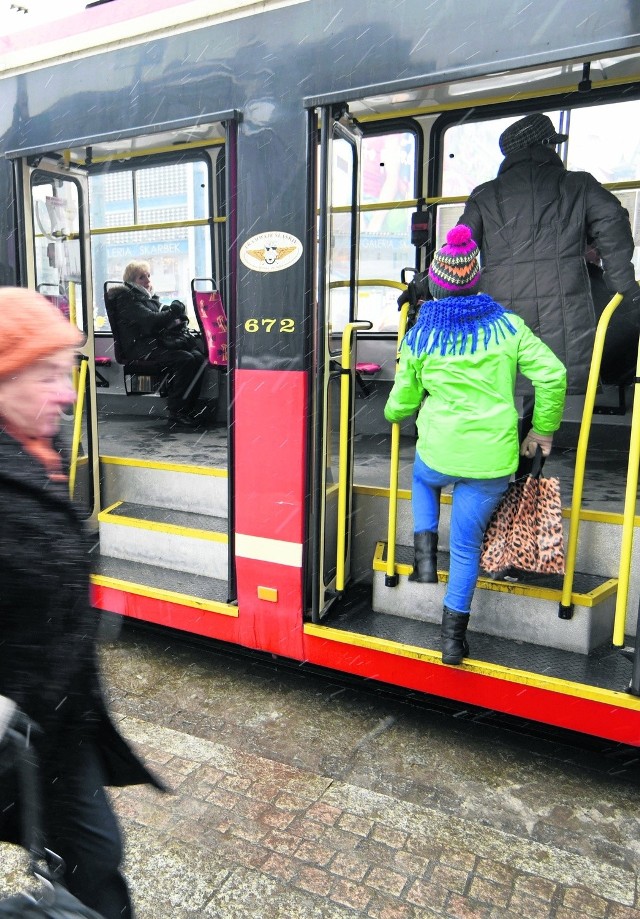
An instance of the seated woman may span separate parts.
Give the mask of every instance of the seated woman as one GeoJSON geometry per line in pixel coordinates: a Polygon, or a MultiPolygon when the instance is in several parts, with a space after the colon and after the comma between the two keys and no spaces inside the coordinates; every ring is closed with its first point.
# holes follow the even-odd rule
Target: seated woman
{"type": "Polygon", "coordinates": [[[169,373],[167,403],[171,423],[192,427],[198,423],[193,414],[202,384],[205,358],[198,341],[188,332],[186,310],[180,301],[174,300],[170,306],[162,308],[158,296],[153,294],[149,263],[135,260],[126,266],[123,276],[124,286],[111,288],[108,292],[109,306],[117,315],[118,343],[125,361],[146,360],[158,363],[169,373]]]}

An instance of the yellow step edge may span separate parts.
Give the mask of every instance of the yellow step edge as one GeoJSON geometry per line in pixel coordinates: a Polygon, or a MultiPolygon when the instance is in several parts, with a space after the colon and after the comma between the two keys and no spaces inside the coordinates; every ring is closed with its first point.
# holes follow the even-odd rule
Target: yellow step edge
{"type": "Polygon", "coordinates": [[[106,455],[100,455],[99,459],[102,464],[109,465],[117,465],[138,468],[145,468],[163,471],[178,472],[217,477],[228,478],[228,470],[219,468],[206,467],[184,464],[170,463],[112,456],[106,455]]]}
{"type": "Polygon", "coordinates": [[[92,584],[158,600],[166,601],[201,610],[237,618],[240,614],[237,607],[220,601],[208,600],[190,595],[154,587],[107,576],[92,574],[90,578],[92,584]]]}
{"type": "MultiPolygon", "coordinates": [[[[491,663],[465,658],[463,664],[457,665],[455,669],[540,689],[640,712],[640,699],[623,691],[610,690],[539,674],[514,669],[491,663]]],[[[381,638],[342,631],[334,628],[306,622],[303,629],[305,635],[354,647],[365,648],[444,667],[451,667],[442,663],[441,652],[430,649],[426,649],[381,638]]]]}
{"type": "Polygon", "coordinates": [[[173,535],[194,538],[226,544],[228,543],[228,533],[214,532],[171,524],[145,520],[115,513],[115,509],[124,503],[119,501],[98,513],[98,522],[103,523],[112,523],[152,532],[158,532],[173,535]]]}
{"type": "MultiPolygon", "coordinates": [[[[477,588],[492,591],[553,601],[560,601],[563,590],[534,585],[498,581],[485,577],[478,577],[477,588]]],[[[573,604],[588,608],[595,607],[617,593],[618,578],[609,578],[592,590],[586,593],[575,592],[570,596],[573,604]]],[[[386,542],[378,542],[374,553],[373,566],[373,571],[386,572],[385,550],[386,542]]],[[[394,568],[395,574],[407,576],[413,571],[413,566],[396,562],[394,568]]],[[[448,583],[448,571],[438,570],[438,579],[440,583],[448,583]]]]}

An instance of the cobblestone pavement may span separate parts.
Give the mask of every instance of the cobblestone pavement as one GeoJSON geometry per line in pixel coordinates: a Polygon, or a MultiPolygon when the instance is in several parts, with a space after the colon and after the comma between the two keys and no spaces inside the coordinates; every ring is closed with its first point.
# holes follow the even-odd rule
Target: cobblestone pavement
{"type": "MultiPolygon", "coordinates": [[[[624,748],[585,750],[562,738],[545,739],[501,728],[469,711],[453,715],[418,700],[377,693],[365,684],[345,684],[333,678],[203,646],[179,642],[173,634],[126,628],[118,640],[104,647],[104,670],[113,709],[124,731],[175,792],[166,796],[138,786],[113,793],[127,841],[126,871],[134,893],[138,919],[213,917],[259,919],[343,919],[358,916],[374,919],[420,919],[427,916],[478,919],[640,919],[640,753],[624,748]]],[[[25,887],[24,857],[17,848],[1,846],[3,893],[25,887]]]]}

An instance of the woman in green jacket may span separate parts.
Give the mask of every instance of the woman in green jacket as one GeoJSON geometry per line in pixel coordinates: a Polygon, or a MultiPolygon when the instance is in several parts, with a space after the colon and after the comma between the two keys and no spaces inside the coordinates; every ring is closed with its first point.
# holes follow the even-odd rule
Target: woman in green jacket
{"type": "Polygon", "coordinates": [[[469,652],[466,634],[473,594],[478,575],[481,546],[486,526],[518,465],[519,455],[534,456],[538,444],[547,457],[562,417],[566,387],[566,372],[564,366],[520,318],[478,290],[480,282],[478,249],[467,226],[457,225],[447,234],[447,243],[435,255],[429,270],[429,288],[435,300],[423,302],[416,322],[403,339],[395,382],[384,410],[387,421],[396,422],[418,411],[418,434],[412,489],[415,562],[410,580],[426,583],[437,583],[437,546],[441,488],[453,485],[450,533],[450,567],[442,624],[442,661],[458,665],[469,652]],[[520,447],[518,439],[518,413],[513,399],[517,371],[530,379],[536,391],[533,426],[520,447]]]}

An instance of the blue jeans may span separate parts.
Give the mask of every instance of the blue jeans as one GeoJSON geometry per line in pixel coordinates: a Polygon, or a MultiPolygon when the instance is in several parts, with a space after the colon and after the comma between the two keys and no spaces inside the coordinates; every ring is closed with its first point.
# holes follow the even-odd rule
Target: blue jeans
{"type": "Polygon", "coordinates": [[[441,489],[446,486],[453,485],[450,531],[450,567],[448,586],[443,603],[450,609],[463,614],[469,614],[479,570],[479,561],[483,536],[492,513],[506,489],[511,476],[488,479],[475,479],[458,477],[437,472],[426,465],[416,453],[413,473],[412,504],[415,532],[426,531],[437,531],[439,523],[441,489]]]}

